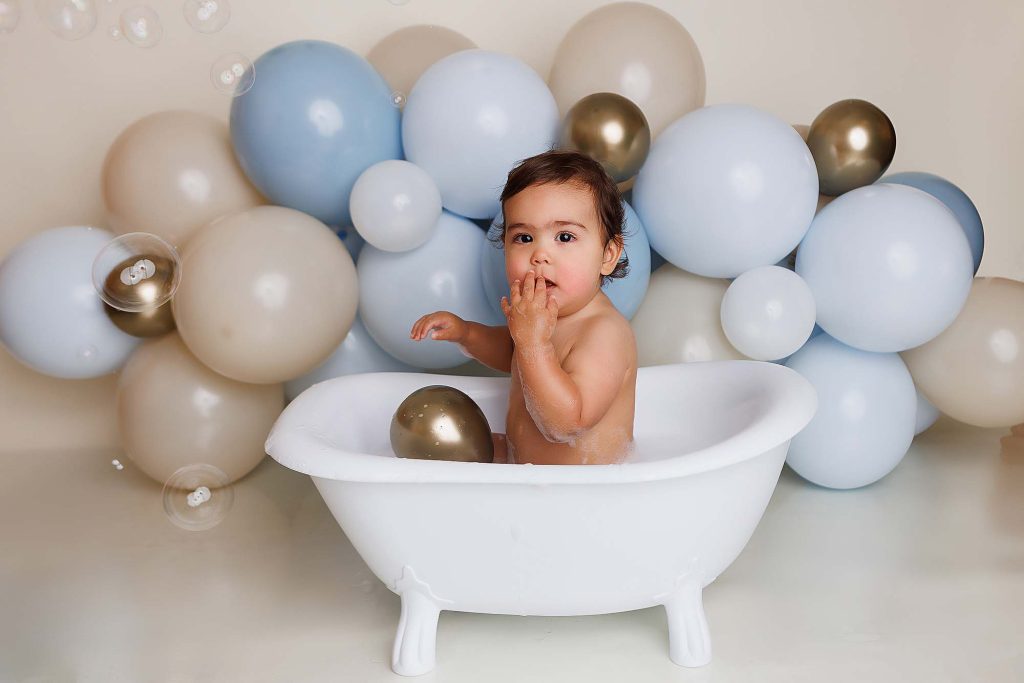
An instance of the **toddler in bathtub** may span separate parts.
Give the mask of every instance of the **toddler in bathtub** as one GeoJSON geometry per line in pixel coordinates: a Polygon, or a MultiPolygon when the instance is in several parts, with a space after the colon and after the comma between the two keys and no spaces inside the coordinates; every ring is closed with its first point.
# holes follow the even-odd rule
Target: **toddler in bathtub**
{"type": "Polygon", "coordinates": [[[551,150],[520,162],[509,174],[501,198],[504,221],[500,236],[511,293],[500,302],[508,324],[492,327],[465,320],[448,311],[433,312],[415,321],[410,335],[415,341],[430,338],[458,343],[467,354],[488,366],[512,374],[505,435],[494,433],[495,463],[573,464],[609,464],[624,460],[633,440],[637,351],[631,327],[600,288],[606,280],[625,276],[629,260],[622,256],[624,211],[617,187],[598,162],[581,153],[551,150]]]}

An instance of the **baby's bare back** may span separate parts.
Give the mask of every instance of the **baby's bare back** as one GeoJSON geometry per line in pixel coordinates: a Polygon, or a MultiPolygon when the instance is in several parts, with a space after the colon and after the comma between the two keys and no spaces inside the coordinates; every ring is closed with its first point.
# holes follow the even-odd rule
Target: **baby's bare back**
{"type": "MultiPolygon", "coordinates": [[[[608,464],[622,462],[628,454],[633,437],[636,373],[636,354],[635,347],[620,350],[630,356],[627,370],[607,411],[599,421],[576,438],[566,442],[550,441],[538,428],[531,414],[529,403],[532,399],[529,390],[524,391],[514,359],[511,368],[511,383],[506,426],[509,462],[541,464],[608,464]]],[[[582,329],[578,326],[567,326],[562,329],[556,328],[552,341],[561,366],[572,349],[576,336],[582,329]]],[[[600,372],[603,368],[595,367],[594,372],[600,372]]]]}

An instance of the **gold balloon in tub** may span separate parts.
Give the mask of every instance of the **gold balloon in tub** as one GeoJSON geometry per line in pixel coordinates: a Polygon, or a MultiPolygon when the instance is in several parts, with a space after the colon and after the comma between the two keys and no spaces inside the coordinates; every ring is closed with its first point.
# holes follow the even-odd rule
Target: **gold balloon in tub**
{"type": "Polygon", "coordinates": [[[494,453],[490,427],[484,414],[475,401],[462,391],[446,385],[430,385],[412,392],[399,406],[391,420],[390,437],[392,447],[397,457],[434,460],[493,463],[494,453]]]}

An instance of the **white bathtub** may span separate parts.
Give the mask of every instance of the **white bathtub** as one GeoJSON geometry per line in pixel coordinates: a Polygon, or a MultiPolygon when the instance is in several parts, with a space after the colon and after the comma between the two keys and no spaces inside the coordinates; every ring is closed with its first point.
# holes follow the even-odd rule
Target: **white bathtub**
{"type": "Polygon", "coordinates": [[[494,431],[504,432],[509,379],[412,373],[378,373],[342,376],[313,386],[296,398],[279,417],[266,443],[266,451],[282,465],[310,475],[344,532],[375,575],[401,597],[402,610],[392,656],[392,670],[401,675],[420,675],[434,668],[436,627],[441,610],[517,615],[590,615],[665,605],[668,617],[670,658],[682,666],[700,666],[710,662],[710,644],[701,591],[732,563],[749,540],[775,488],[791,438],[810,422],[818,404],[813,387],[797,373],[781,365],[751,361],[723,361],[646,367],[638,370],[634,455],[620,465],[547,465],[497,464],[399,459],[389,447],[389,424],[395,409],[410,392],[429,384],[447,384],[466,392],[481,406],[494,431]]]}

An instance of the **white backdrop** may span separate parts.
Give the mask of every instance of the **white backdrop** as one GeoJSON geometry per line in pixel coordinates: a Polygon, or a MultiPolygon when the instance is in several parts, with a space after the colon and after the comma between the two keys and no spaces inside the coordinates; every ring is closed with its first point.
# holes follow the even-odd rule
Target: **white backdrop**
{"type": "MultiPolygon", "coordinates": [[[[897,129],[897,153],[890,171],[919,170],[938,174],[958,184],[976,202],[984,222],[987,244],[979,274],[1024,278],[1024,227],[1019,208],[1024,182],[1024,39],[1024,3],[1003,0],[951,3],[928,0],[862,0],[856,3],[815,0],[694,0],[689,2],[651,1],[686,25],[702,52],[707,72],[707,103],[738,102],[759,106],[793,123],[809,123],[822,108],[839,99],[860,98],[873,102],[889,115],[897,129]]],[[[231,21],[220,33],[200,35],[185,23],[180,0],[150,0],[165,28],[161,43],[150,49],[137,48],[108,34],[123,9],[139,3],[129,0],[95,0],[101,17],[93,33],[78,41],[65,41],[48,32],[35,13],[32,0],[22,0],[22,18],[16,30],[0,37],[0,258],[29,235],[57,225],[105,225],[99,180],[102,161],[111,142],[131,122],[151,112],[176,108],[203,111],[227,120],[229,99],[212,89],[209,66],[224,53],[241,52],[253,59],[279,43],[305,38],[335,41],[364,55],[380,39],[398,28],[422,23],[446,26],[463,34],[483,48],[506,52],[524,60],[546,79],[557,44],[575,21],[603,3],[596,0],[523,0],[495,2],[476,0],[407,0],[287,1],[233,0],[231,21]]],[[[117,442],[113,394],[117,377],[77,381],[48,379],[24,368],[0,349],[0,450],[115,446],[117,442]]]]}

